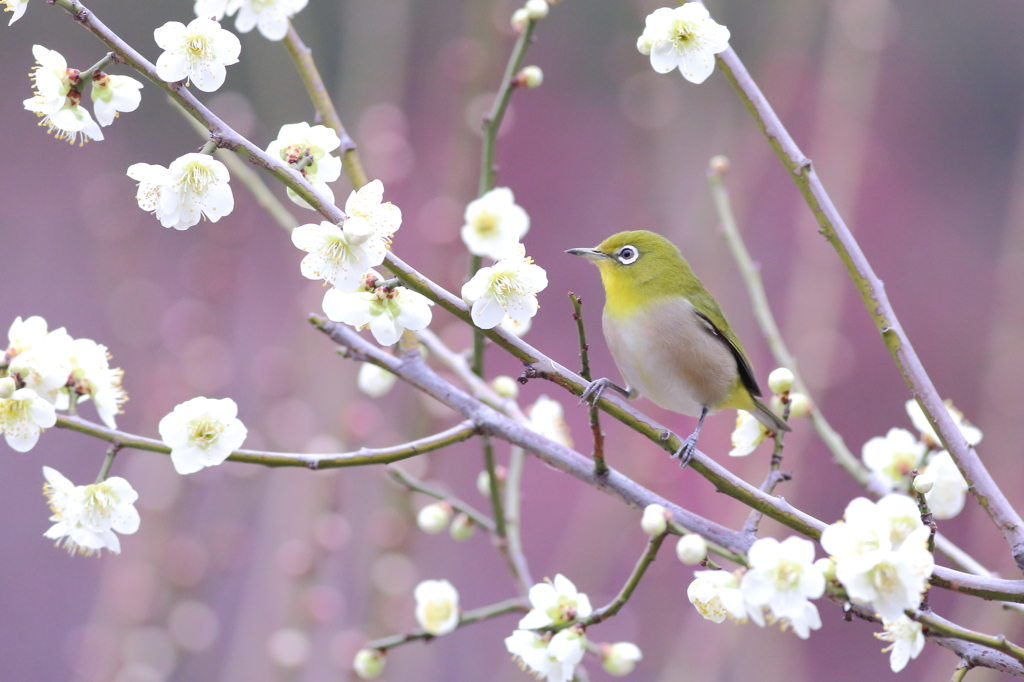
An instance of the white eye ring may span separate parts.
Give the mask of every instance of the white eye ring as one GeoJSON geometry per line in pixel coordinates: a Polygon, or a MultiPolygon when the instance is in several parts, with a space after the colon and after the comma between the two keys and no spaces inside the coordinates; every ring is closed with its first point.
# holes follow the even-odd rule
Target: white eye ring
{"type": "Polygon", "coordinates": [[[640,255],[638,250],[633,245],[626,245],[618,249],[617,258],[622,264],[629,265],[636,261],[640,255]]]}

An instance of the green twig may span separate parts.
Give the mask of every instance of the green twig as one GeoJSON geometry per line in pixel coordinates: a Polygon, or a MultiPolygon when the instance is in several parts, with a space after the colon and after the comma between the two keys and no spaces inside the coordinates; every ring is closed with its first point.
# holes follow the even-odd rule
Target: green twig
{"type": "Polygon", "coordinates": [[[505,515],[508,550],[523,585],[528,590],[533,583],[521,542],[521,491],[522,475],[525,458],[525,451],[520,447],[513,445],[510,450],[509,463],[505,483],[505,515]]]}
{"type": "Polygon", "coordinates": [[[115,440],[108,449],[107,449],[104,460],[95,482],[97,484],[101,483],[108,478],[110,469],[117,454],[123,445],[115,440]]]}
{"type": "Polygon", "coordinates": [[[487,517],[467,503],[456,497],[426,483],[399,468],[395,467],[389,470],[389,475],[398,483],[412,490],[449,503],[454,509],[466,515],[477,525],[491,533],[495,532],[495,523],[487,517]]]}
{"type": "Polygon", "coordinates": [[[972,667],[968,665],[963,661],[961,661],[955,670],[951,678],[951,682],[962,682],[967,673],[972,667]]]}
{"type": "Polygon", "coordinates": [[[650,537],[645,552],[640,558],[626,582],[614,600],[608,604],[596,610],[587,618],[580,621],[584,626],[593,625],[616,615],[629,599],[639,583],[647,569],[654,560],[661,545],[667,535],[663,533],[659,535],[650,537]]]}
{"type": "MultiPolygon", "coordinates": [[[[775,487],[781,482],[791,479],[791,474],[780,471],[783,456],[785,431],[778,431],[773,434],[774,446],[769,471],[759,490],[771,496],[775,487]]],[[[752,535],[756,535],[763,513],[752,509],[743,527],[743,531],[752,535]]],[[[782,420],[788,423],[792,404],[788,391],[780,396],[783,406],[782,420]]]]}
{"type": "MultiPolygon", "coordinates": [[[[443,448],[470,438],[479,431],[471,421],[464,421],[451,428],[421,439],[386,448],[362,448],[355,452],[336,454],[324,454],[282,453],[239,449],[233,452],[227,460],[263,465],[270,467],[306,467],[314,470],[391,463],[443,448]]],[[[121,448],[125,448],[170,454],[171,448],[161,441],[143,437],[102,426],[74,416],[57,414],[56,426],[88,435],[117,444],[121,448]]]]}
{"type": "Polygon", "coordinates": [[[289,22],[288,32],[282,42],[288,51],[298,71],[313,104],[321,120],[336,132],[341,140],[341,155],[343,168],[353,188],[357,190],[367,183],[368,179],[363,169],[356,145],[345,129],[329,95],[312,57],[312,51],[302,42],[293,25],[289,22]]]}
{"type": "Polygon", "coordinates": [[[928,629],[930,634],[954,638],[992,648],[1007,654],[1019,662],[1024,664],[1024,648],[1011,642],[1003,635],[989,635],[967,629],[940,618],[933,617],[930,612],[918,611],[910,616],[928,629]]]}
{"type": "MultiPolygon", "coordinates": [[[[573,317],[577,326],[580,350],[581,368],[580,376],[588,382],[592,381],[589,363],[589,349],[582,314],[582,299],[570,291],[569,296],[574,310],[573,317]]],[[[592,454],[595,465],[595,473],[599,476],[607,475],[608,469],[604,456],[604,436],[599,419],[599,409],[593,405],[589,406],[589,421],[593,439],[593,450],[592,454]]]]}
{"type": "Polygon", "coordinates": [[[495,520],[494,529],[497,536],[504,541],[506,537],[505,518],[501,496],[500,485],[497,475],[493,444],[489,436],[482,436],[482,440],[485,464],[489,481],[489,496],[495,520]]]}
{"type": "MultiPolygon", "coordinates": [[[[476,609],[464,612],[460,617],[456,628],[510,613],[519,612],[524,613],[529,610],[529,605],[523,598],[517,597],[476,609]]],[[[366,644],[365,648],[384,651],[390,648],[418,640],[432,640],[434,636],[423,630],[417,630],[403,635],[396,635],[371,641],[366,644]]]]}

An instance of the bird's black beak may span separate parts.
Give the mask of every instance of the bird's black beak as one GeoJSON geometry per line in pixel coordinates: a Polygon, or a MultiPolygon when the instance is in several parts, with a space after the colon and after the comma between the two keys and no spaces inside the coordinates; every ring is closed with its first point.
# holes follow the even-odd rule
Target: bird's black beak
{"type": "Polygon", "coordinates": [[[609,257],[608,255],[595,248],[573,248],[565,251],[565,253],[583,257],[593,262],[609,257]]]}

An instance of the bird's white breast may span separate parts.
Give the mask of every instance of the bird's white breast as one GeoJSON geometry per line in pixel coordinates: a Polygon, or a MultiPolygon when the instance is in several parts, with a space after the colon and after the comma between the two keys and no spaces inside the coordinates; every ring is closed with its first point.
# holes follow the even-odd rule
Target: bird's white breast
{"type": "Polygon", "coordinates": [[[699,416],[706,405],[712,411],[728,397],[737,375],[736,362],[726,344],[712,334],[684,297],[654,303],[643,310],[621,315],[610,315],[606,308],[603,320],[603,329],[611,354],[628,385],[661,407],[689,416],[699,416]]]}

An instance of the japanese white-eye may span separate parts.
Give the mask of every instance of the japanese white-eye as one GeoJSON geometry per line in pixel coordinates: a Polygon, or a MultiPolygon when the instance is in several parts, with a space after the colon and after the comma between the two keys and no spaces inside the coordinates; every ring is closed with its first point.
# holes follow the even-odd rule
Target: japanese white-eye
{"type": "Polygon", "coordinates": [[[643,395],[661,407],[699,419],[697,427],[675,454],[684,467],[694,452],[705,416],[722,408],[747,409],[771,431],[791,431],[788,425],[757,399],[761,393],[750,362],[715,298],[706,290],[676,246],[658,234],[642,230],[616,233],[594,248],[572,248],[566,252],[586,258],[598,266],[606,294],[602,328],[610,351],[627,387],[623,389],[606,378],[594,380],[583,394],[582,400],[596,401],[608,386],[630,399],[643,395]]]}

